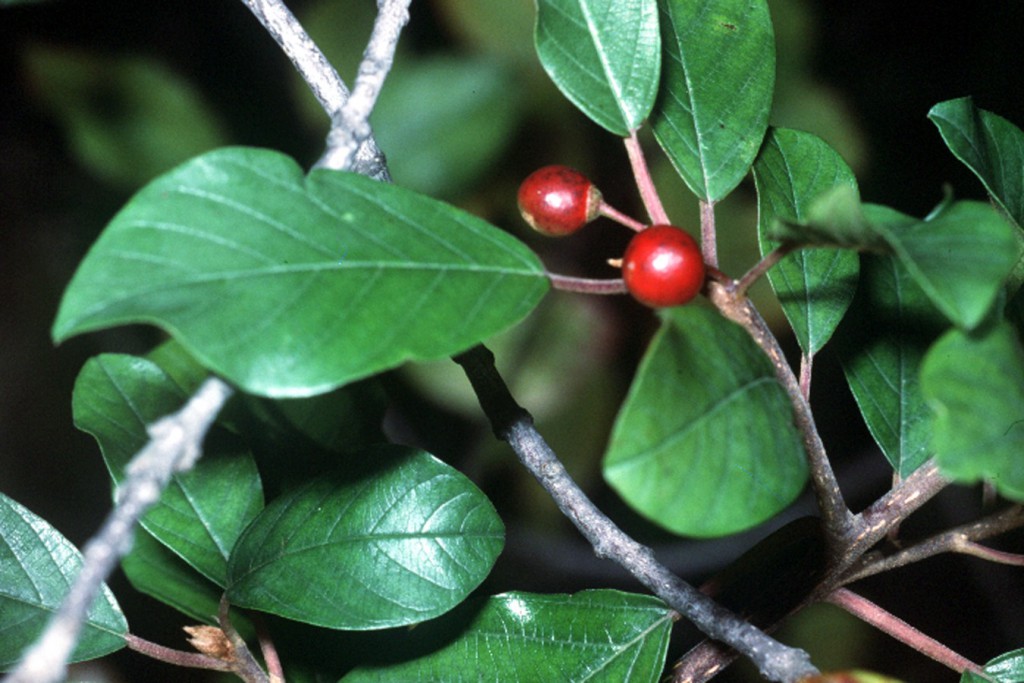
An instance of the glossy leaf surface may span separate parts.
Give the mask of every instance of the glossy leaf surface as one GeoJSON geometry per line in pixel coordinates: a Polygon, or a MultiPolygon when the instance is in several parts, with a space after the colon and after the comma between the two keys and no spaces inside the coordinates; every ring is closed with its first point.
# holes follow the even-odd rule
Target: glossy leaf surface
{"type": "MultiPolygon", "coordinates": [[[[818,137],[807,133],[785,129],[771,129],[753,168],[758,197],[758,219],[761,254],[765,255],[781,243],[767,238],[766,232],[779,218],[798,222],[805,217],[813,201],[824,193],[838,186],[856,188],[856,181],[852,171],[837,153],[818,137]]],[[[803,249],[790,254],[768,271],[768,277],[804,353],[812,355],[818,352],[831,337],[850,304],[856,289],[859,262],[856,253],[844,250],[803,249]]]]}
{"type": "MultiPolygon", "coordinates": [[[[228,555],[242,530],[263,506],[260,478],[253,458],[236,439],[221,431],[213,430],[204,444],[204,455],[190,472],[175,475],[159,501],[140,521],[144,528],[209,579],[221,586],[225,585],[228,555]]],[[[107,354],[89,359],[76,381],[72,402],[76,427],[96,437],[111,476],[118,485],[123,481],[125,467],[133,455],[149,441],[145,426],[180,408],[191,392],[191,387],[181,387],[155,363],[146,359],[127,355],[107,354]]]]}
{"type": "MultiPolygon", "coordinates": [[[[18,662],[23,650],[35,641],[63,600],[82,565],[81,555],[73,545],[48,523],[8,497],[0,494],[0,671],[9,670],[18,662]]],[[[88,612],[79,642],[70,661],[94,659],[124,647],[128,626],[123,613],[106,585],[88,612]]]]}
{"type": "Polygon", "coordinates": [[[742,180],[758,152],[767,127],[774,89],[775,67],[774,35],[767,3],[763,0],[661,0],[663,56],[661,89],[651,117],[654,134],[688,187],[701,199],[715,201],[724,197],[742,180]]]}
{"type": "Polygon", "coordinates": [[[666,310],[661,328],[648,349],[615,424],[604,463],[604,478],[632,507],[656,523],[676,533],[697,536],[726,535],[752,526],[779,512],[802,490],[807,474],[803,447],[793,423],[792,408],[766,357],[742,329],[716,313],[696,307],[666,310]]]}
{"type": "Polygon", "coordinates": [[[1024,649],[1018,649],[999,656],[988,662],[983,668],[985,677],[970,671],[964,672],[960,683],[1024,683],[1024,649]]]}
{"type": "MultiPolygon", "coordinates": [[[[847,381],[870,432],[893,468],[901,477],[905,477],[926,460],[931,451],[930,411],[921,394],[919,378],[920,366],[927,348],[945,328],[945,320],[896,257],[884,255],[867,254],[862,257],[860,284],[856,298],[835,342],[847,381]]],[[[916,219],[892,212],[894,219],[912,222],[916,219]]]]}
{"type": "Polygon", "coordinates": [[[59,341],[75,334],[132,322],[154,323],[169,331],[199,362],[253,393],[283,397],[313,395],[410,360],[446,357],[513,324],[529,312],[548,287],[539,261],[522,243],[483,221],[430,198],[353,174],[319,169],[306,178],[292,159],[268,150],[230,147],[204,155],[147,185],[112,221],[81,264],[64,297],[52,334],[59,341]]]}
{"type": "MultiPolygon", "coordinates": [[[[514,592],[490,597],[453,640],[431,647],[429,642],[439,624],[423,624],[402,637],[395,648],[399,656],[422,652],[421,656],[393,663],[361,667],[342,678],[343,683],[367,683],[371,681],[394,681],[423,682],[451,679],[454,675],[461,680],[530,681],[606,681],[646,683],[657,680],[664,666],[672,620],[670,610],[656,598],[607,590],[590,590],[571,595],[544,595],[514,592]]],[[[461,608],[454,616],[470,615],[470,610],[461,608]]]]}
{"type": "Polygon", "coordinates": [[[657,0],[538,0],[535,42],[538,55],[546,71],[565,96],[596,123],[614,134],[625,136],[640,126],[652,108],[658,87],[661,56],[657,0]]]}
{"type": "Polygon", "coordinates": [[[983,333],[970,336],[959,330],[950,331],[935,344],[925,357],[921,379],[924,396],[935,412],[933,431],[933,446],[940,468],[947,476],[963,482],[990,481],[1003,496],[1024,502],[1024,469],[1021,458],[1024,448],[1024,415],[1020,412],[1024,402],[1024,347],[1012,325],[1002,322],[983,333]]]}
{"type": "Polygon", "coordinates": [[[364,470],[331,477],[324,476],[275,499],[243,534],[230,559],[228,592],[231,603],[330,628],[366,630],[416,623],[440,615],[462,601],[486,576],[503,545],[504,527],[487,498],[465,476],[426,453],[396,446],[366,450],[364,470]]]}

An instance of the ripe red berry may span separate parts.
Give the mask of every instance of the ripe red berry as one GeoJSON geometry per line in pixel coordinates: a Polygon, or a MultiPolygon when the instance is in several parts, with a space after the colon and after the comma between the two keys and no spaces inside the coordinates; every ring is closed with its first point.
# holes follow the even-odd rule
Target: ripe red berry
{"type": "Polygon", "coordinates": [[[578,230],[598,216],[602,197],[598,189],[580,172],[562,165],[553,165],[541,168],[530,175],[521,183],[518,193],[518,206],[523,217],[532,228],[549,236],[566,236],[578,230]]]}
{"type": "Polygon", "coordinates": [[[622,262],[623,276],[627,290],[640,302],[655,308],[681,305],[690,301],[699,293],[705,280],[706,270],[701,251],[695,240],[686,232],[674,226],[666,225],[653,225],[636,234],[626,248],[622,262]]]}

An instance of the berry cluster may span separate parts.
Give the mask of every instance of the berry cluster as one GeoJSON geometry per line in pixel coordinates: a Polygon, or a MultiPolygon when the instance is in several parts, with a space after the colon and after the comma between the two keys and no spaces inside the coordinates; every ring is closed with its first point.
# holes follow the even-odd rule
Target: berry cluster
{"type": "MultiPolygon", "coordinates": [[[[699,245],[688,233],[673,225],[652,225],[639,230],[629,243],[621,260],[622,274],[626,289],[639,302],[655,308],[683,305],[692,300],[702,289],[707,273],[699,245]]],[[[580,172],[565,166],[554,165],[544,167],[534,172],[523,181],[518,192],[518,206],[526,222],[537,231],[548,236],[561,237],[574,233],[601,214],[618,219],[621,215],[606,205],[599,190],[580,172]]]]}

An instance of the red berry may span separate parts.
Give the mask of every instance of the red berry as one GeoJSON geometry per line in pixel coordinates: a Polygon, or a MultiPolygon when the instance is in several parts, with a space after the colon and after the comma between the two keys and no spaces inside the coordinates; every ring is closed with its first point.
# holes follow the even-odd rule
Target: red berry
{"type": "Polygon", "coordinates": [[[578,230],[598,216],[602,197],[600,192],[583,174],[567,166],[553,165],[541,168],[530,175],[521,183],[518,193],[518,206],[523,217],[532,228],[549,236],[566,236],[578,230]]]}
{"type": "Polygon", "coordinates": [[[682,305],[693,299],[700,291],[705,281],[706,269],[699,246],[689,234],[675,226],[665,225],[653,225],[636,234],[629,243],[624,253],[622,267],[625,284],[632,296],[642,303],[655,308],[682,305]]]}

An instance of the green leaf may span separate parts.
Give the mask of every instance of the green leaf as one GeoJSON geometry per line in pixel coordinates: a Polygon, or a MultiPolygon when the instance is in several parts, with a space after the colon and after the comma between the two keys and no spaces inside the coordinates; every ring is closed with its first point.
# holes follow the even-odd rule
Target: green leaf
{"type": "MultiPolygon", "coordinates": [[[[837,351],[848,383],[870,432],[895,471],[905,478],[927,459],[930,453],[930,411],[920,391],[919,370],[926,350],[946,326],[945,320],[897,259],[891,256],[867,254],[862,257],[860,283],[856,298],[835,342],[837,351]]],[[[891,212],[908,223],[915,222],[914,218],[891,212]]]]}
{"type": "Polygon", "coordinates": [[[462,211],[403,189],[344,172],[315,170],[306,178],[292,159],[267,149],[229,148],[205,154],[147,185],[112,221],[81,264],[64,297],[53,331],[54,339],[126,323],[149,322],[166,329],[201,363],[252,393],[282,397],[310,396],[411,360],[433,359],[454,354],[518,321],[529,312],[549,286],[537,257],[517,239],[462,211]]]}
{"type": "Polygon", "coordinates": [[[534,681],[604,681],[648,683],[657,680],[664,666],[673,613],[656,598],[607,590],[588,590],[572,595],[543,595],[513,592],[492,597],[481,606],[463,608],[441,622],[455,622],[456,617],[467,621],[450,624],[459,627],[457,638],[443,641],[436,633],[449,624],[424,624],[399,637],[393,648],[400,661],[358,667],[341,680],[345,683],[367,683],[373,681],[435,681],[451,678],[455,671],[459,680],[534,681]],[[410,652],[421,656],[410,659],[410,652]]]}
{"type": "MultiPolygon", "coordinates": [[[[159,501],[141,520],[142,526],[201,573],[219,585],[225,585],[228,555],[241,531],[262,507],[262,487],[254,460],[238,441],[222,431],[215,430],[206,438],[204,456],[190,472],[175,475],[159,501]]],[[[106,354],[89,359],[79,375],[72,396],[75,426],[96,438],[111,476],[118,485],[123,481],[125,468],[132,456],[148,442],[146,425],[180,408],[191,391],[179,386],[156,364],[146,359],[126,355],[106,354]]]]}
{"type": "Polygon", "coordinates": [[[875,223],[872,228],[884,237],[917,282],[941,311],[957,325],[969,330],[978,326],[990,311],[1021,254],[1021,246],[1012,227],[987,203],[960,200],[931,220],[918,222],[895,229],[883,223],[875,223]]]}
{"type": "Polygon", "coordinates": [[[812,201],[808,216],[798,221],[777,220],[767,234],[771,239],[824,246],[839,246],[895,253],[917,283],[935,304],[952,322],[966,329],[972,329],[980,324],[988,314],[1024,251],[1015,229],[992,207],[981,202],[963,201],[949,203],[926,219],[910,222],[903,220],[889,221],[892,211],[870,209],[868,205],[860,206],[852,189],[839,187],[812,201]]]}
{"type": "Polygon", "coordinates": [[[72,151],[83,165],[105,180],[125,187],[134,188],[191,157],[227,143],[221,124],[193,86],[158,62],[138,57],[110,57],[65,47],[35,45],[26,51],[26,63],[31,92],[45,111],[64,127],[72,151]]]}
{"type": "MultiPolygon", "coordinates": [[[[195,571],[144,530],[136,530],[131,551],[121,559],[121,566],[128,580],[134,589],[155,599],[202,623],[216,625],[220,598],[222,591],[195,571]]],[[[245,616],[233,610],[231,614],[231,624],[245,636],[254,633],[254,628],[245,616]]]]}
{"type": "MultiPolygon", "coordinates": [[[[856,181],[852,171],[837,153],[819,138],[810,134],[786,129],[771,129],[753,168],[758,197],[759,238],[762,256],[780,245],[767,238],[767,230],[778,220],[800,221],[805,217],[815,199],[823,193],[838,187],[856,188],[856,181]]],[[[790,254],[768,272],[768,277],[804,353],[812,355],[818,352],[831,337],[850,304],[857,288],[858,256],[851,251],[803,249],[790,254]]]]}
{"type": "Polygon", "coordinates": [[[746,529],[778,513],[798,495],[806,481],[807,469],[801,440],[794,425],[792,408],[768,360],[743,329],[712,311],[694,307],[669,310],[641,365],[615,424],[604,463],[605,480],[637,511],[675,533],[697,536],[724,535],[746,529]]]}
{"type": "Polygon", "coordinates": [[[999,683],[1024,683],[1024,649],[1019,649],[999,656],[988,662],[984,668],[985,673],[990,675],[999,683]]]}
{"type": "Polygon", "coordinates": [[[596,123],[614,134],[625,136],[639,127],[651,111],[658,89],[661,55],[657,0],[538,0],[535,33],[535,45],[542,65],[563,94],[596,123]]]}
{"type": "Polygon", "coordinates": [[[523,117],[522,89],[518,87],[510,70],[497,63],[461,55],[457,57],[417,58],[392,71],[376,105],[373,117],[374,132],[380,146],[387,152],[390,171],[396,183],[431,196],[452,197],[464,193],[485,175],[485,169],[499,159],[523,117]],[[443,94],[439,96],[438,83],[444,83],[443,94]]]}
{"type": "Polygon", "coordinates": [[[1002,495],[1020,501],[1024,500],[1024,462],[1021,457],[1024,447],[1024,348],[1012,325],[1002,321],[988,331],[971,336],[959,330],[948,331],[927,353],[921,372],[921,385],[925,398],[934,411],[933,446],[940,469],[949,477],[964,482],[991,481],[1002,495]]]}
{"type": "Polygon", "coordinates": [[[1005,119],[993,113],[976,107],[969,96],[939,103],[930,110],[928,116],[937,127],[941,136],[953,154],[977,176],[992,197],[1018,227],[1024,227],[1024,131],[1005,119]]]}
{"type": "Polygon", "coordinates": [[[767,127],[774,86],[775,70],[774,34],[766,0],[660,0],[664,48],[661,91],[650,119],[656,138],[689,188],[700,198],[707,201],[717,201],[733,190],[746,174],[760,147],[767,127]]]}
{"type": "MultiPolygon", "coordinates": [[[[77,549],[55,529],[44,520],[9,498],[0,493],[0,671],[9,670],[16,665],[24,649],[35,641],[61,603],[82,566],[82,559],[77,549]]],[[[79,641],[69,661],[80,661],[97,658],[124,647],[129,625],[109,589],[105,585],[89,610],[79,641]]]]}
{"type": "Polygon", "coordinates": [[[243,534],[230,558],[228,594],[233,604],[274,613],[288,618],[329,628],[367,630],[416,623],[438,616],[462,601],[486,576],[503,545],[503,525],[487,498],[463,475],[424,452],[393,446],[364,451],[365,470],[316,479],[273,501],[243,534]]]}

